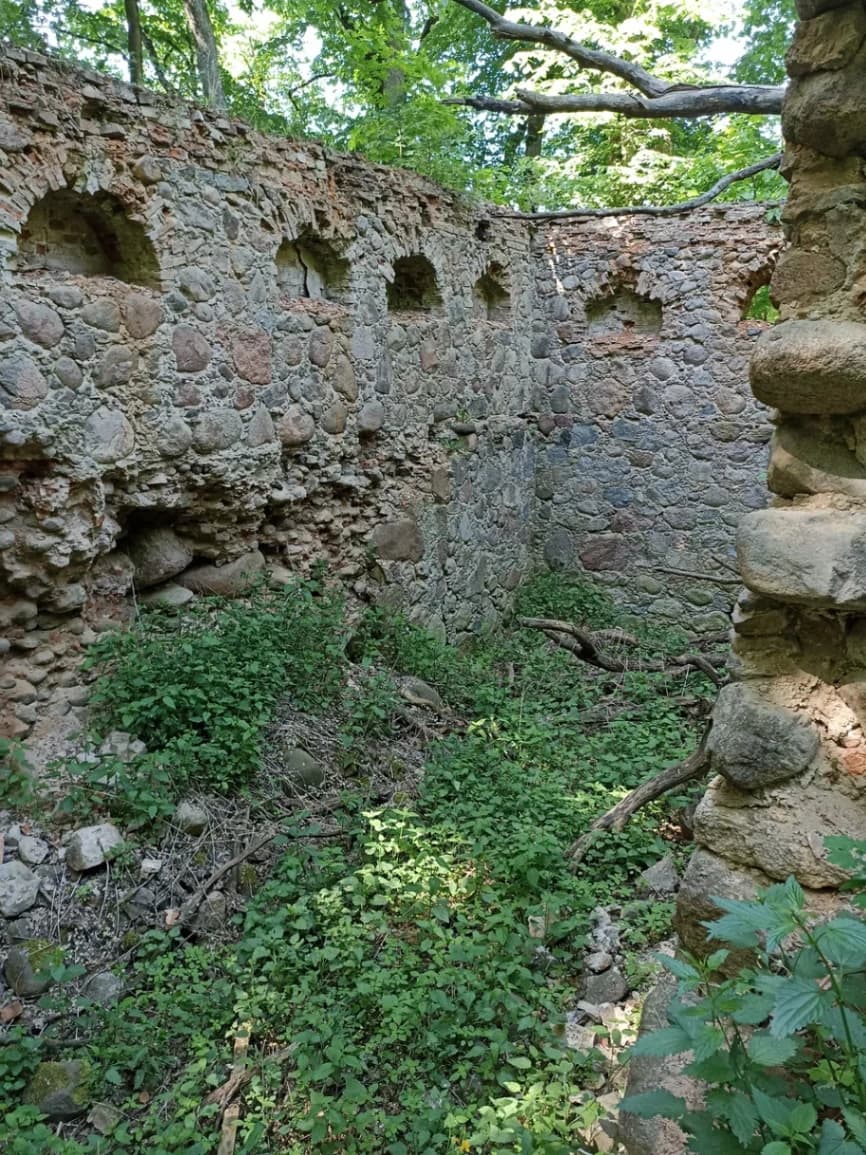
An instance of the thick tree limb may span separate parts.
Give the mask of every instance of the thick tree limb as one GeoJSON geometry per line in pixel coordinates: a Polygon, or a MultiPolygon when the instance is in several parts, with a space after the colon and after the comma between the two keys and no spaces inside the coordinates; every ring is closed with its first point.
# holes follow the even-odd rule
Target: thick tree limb
{"type": "Polygon", "coordinates": [[[553,28],[509,21],[481,0],[455,0],[459,5],[481,17],[490,25],[493,36],[498,39],[540,44],[575,60],[581,67],[614,75],[646,95],[651,97],[660,96],[671,87],[667,82],[654,76],[638,65],[609,53],[592,49],[553,28]]]}
{"type": "Polygon", "coordinates": [[[629,118],[656,119],[679,117],[694,118],[729,113],[756,115],[780,115],[785,90],[783,86],[709,85],[698,87],[676,87],[655,97],[619,92],[590,92],[574,94],[550,95],[523,89],[516,89],[517,100],[509,100],[481,97],[448,98],[444,103],[510,115],[600,112],[613,112],[629,118]]]}
{"type": "Polygon", "coordinates": [[[753,114],[780,114],[784,92],[784,86],[688,85],[674,84],[654,75],[635,63],[610,53],[593,49],[552,27],[509,21],[482,0],[454,0],[458,4],[488,22],[494,38],[538,44],[567,56],[584,68],[616,76],[649,100],[642,100],[634,94],[607,93],[557,97],[519,91],[517,102],[496,101],[484,102],[484,98],[469,98],[464,101],[450,101],[490,111],[524,115],[527,111],[546,112],[613,111],[629,116],[656,117],[713,115],[722,112],[743,112],[753,114]]]}
{"type": "Polygon", "coordinates": [[[725,658],[707,658],[697,653],[686,653],[658,659],[620,659],[604,653],[598,647],[597,640],[590,632],[571,623],[553,619],[519,618],[518,622],[522,627],[541,630],[555,645],[568,651],[576,658],[596,667],[613,673],[638,672],[669,674],[675,672],[699,671],[718,686],[724,685],[725,679],[716,667],[725,665],[725,658]]]}
{"type": "Polygon", "coordinates": [[[689,757],[649,779],[632,791],[615,806],[593,822],[589,829],[568,848],[566,855],[570,860],[572,870],[576,870],[600,834],[605,831],[620,832],[637,811],[670,790],[703,775],[709,769],[709,756],[705,749],[710,730],[710,723],[708,723],[698,747],[689,757]]]}
{"type": "Polygon", "coordinates": [[[527,220],[547,220],[551,221],[581,218],[601,218],[615,216],[640,215],[667,217],[689,212],[711,202],[735,183],[752,177],[762,172],[778,168],[782,154],[776,154],[761,161],[723,177],[704,193],[677,204],[661,206],[626,206],[606,208],[580,208],[552,211],[527,212],[505,211],[495,215],[527,220]]]}

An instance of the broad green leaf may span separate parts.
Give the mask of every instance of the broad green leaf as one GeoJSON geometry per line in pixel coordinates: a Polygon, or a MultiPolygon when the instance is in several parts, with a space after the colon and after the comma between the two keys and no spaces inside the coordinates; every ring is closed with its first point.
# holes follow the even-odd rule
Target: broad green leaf
{"type": "Polygon", "coordinates": [[[815,930],[815,937],[821,950],[831,962],[843,965],[860,962],[866,954],[866,924],[856,919],[845,916],[840,916],[815,930]]]}
{"type": "Polygon", "coordinates": [[[655,960],[666,970],[673,974],[677,977],[684,980],[695,979],[699,977],[697,970],[691,965],[683,960],[666,954],[659,953],[654,956],[655,960]]]}
{"type": "Polygon", "coordinates": [[[844,1129],[836,1122],[831,1120],[824,1120],[822,1127],[817,1155],[864,1155],[863,1149],[860,1145],[847,1140],[844,1129]]]}
{"type": "Polygon", "coordinates": [[[822,1009],[830,1000],[815,981],[793,977],[787,979],[777,992],[769,1032],[776,1037],[792,1034],[807,1024],[814,1022],[819,1016],[822,1009]]]}
{"type": "Polygon", "coordinates": [[[791,1155],[791,1148],[787,1142],[776,1140],[765,1145],[761,1150],[761,1155],[791,1155]]]}
{"type": "Polygon", "coordinates": [[[751,1089],[752,1098],[761,1120],[767,1125],[774,1134],[783,1135],[788,1132],[791,1111],[794,1105],[791,1100],[781,1097],[771,1097],[753,1085],[751,1089]]]}
{"type": "Polygon", "coordinates": [[[795,1040],[789,1037],[776,1037],[762,1033],[753,1035],[749,1040],[747,1046],[747,1053],[752,1060],[762,1066],[781,1066],[795,1054],[798,1048],[795,1040]]]}
{"type": "Polygon", "coordinates": [[[630,1050],[631,1055],[642,1056],[654,1056],[658,1057],[678,1054],[690,1049],[692,1044],[691,1037],[681,1028],[677,1026],[671,1026],[653,1031],[640,1037],[630,1050]]]}
{"type": "Polygon", "coordinates": [[[811,1134],[817,1122],[817,1111],[811,1103],[798,1103],[792,1110],[790,1116],[790,1126],[793,1132],[800,1134],[811,1134]]]}
{"type": "Polygon", "coordinates": [[[843,1108],[843,1115],[848,1126],[854,1138],[862,1145],[866,1146],[866,1117],[862,1114],[851,1108],[843,1108]]]}
{"type": "Polygon", "coordinates": [[[680,1119],[688,1109],[685,1101],[675,1096],[670,1092],[662,1089],[658,1089],[653,1091],[626,1097],[620,1105],[620,1109],[643,1118],[651,1118],[657,1116],[672,1119],[680,1119]]]}

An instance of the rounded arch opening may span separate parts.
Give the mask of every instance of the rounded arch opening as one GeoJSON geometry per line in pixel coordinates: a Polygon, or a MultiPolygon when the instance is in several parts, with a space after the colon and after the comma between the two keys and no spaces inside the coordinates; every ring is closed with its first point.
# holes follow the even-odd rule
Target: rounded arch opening
{"type": "Polygon", "coordinates": [[[118,198],[108,192],[82,193],[68,188],[51,191],[33,205],[19,237],[17,265],[19,271],[53,270],[88,276],[111,276],[126,283],[155,288],[160,286],[159,265],[154,247],[142,224],[130,218],[118,198]]]}
{"type": "Polygon", "coordinates": [[[398,258],[393,264],[394,276],[387,284],[387,303],[390,312],[403,312],[412,311],[435,312],[441,307],[442,301],[437,282],[435,268],[424,254],[414,254],[398,258]]]}

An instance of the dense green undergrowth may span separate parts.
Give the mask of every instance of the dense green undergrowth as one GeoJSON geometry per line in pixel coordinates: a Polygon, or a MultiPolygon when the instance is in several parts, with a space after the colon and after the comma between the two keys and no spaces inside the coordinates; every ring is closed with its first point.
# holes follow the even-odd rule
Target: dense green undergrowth
{"type": "MultiPolygon", "coordinates": [[[[299,812],[288,825],[276,869],[239,918],[231,945],[189,944],[176,929],[144,935],[126,972],[127,996],[112,1010],[85,1009],[95,1098],[117,1105],[123,1119],[109,1136],[63,1140],[11,1096],[0,1129],[0,1146],[11,1155],[78,1155],[82,1152],[213,1153],[218,1143],[218,1108],[206,1096],[226,1078],[234,1036],[249,1023],[254,1074],[245,1091],[236,1152],[432,1155],[458,1151],[565,1155],[576,1150],[574,1135],[598,1113],[591,1075],[597,1057],[564,1046],[563,1015],[574,998],[589,914],[597,904],[631,900],[636,923],[661,936],[667,920],[633,899],[633,876],[667,848],[657,833],[669,803],[646,808],[625,831],[596,843],[577,874],[569,872],[563,852],[590,821],[643,778],[689,752],[696,727],[672,698],[684,687],[646,674],[602,675],[586,670],[531,631],[508,629],[461,651],[382,613],[371,612],[350,631],[339,599],[314,582],[277,593],[262,589],[245,603],[209,604],[186,616],[146,615],[133,631],[101,640],[91,661],[102,672],[94,699],[97,726],[125,729],[146,742],[149,753],[130,766],[71,767],[70,808],[113,812],[133,825],[159,820],[190,789],[243,795],[267,813],[256,772],[269,721],[285,693],[296,707],[344,719],[342,756],[348,775],[335,835],[322,839],[309,816],[299,812]],[[389,672],[424,678],[466,723],[430,746],[418,794],[382,808],[365,793],[371,737],[380,742],[398,726],[389,672]],[[609,702],[612,721],[598,719],[609,702]]],[[[614,625],[616,618],[605,597],[589,589],[545,576],[523,590],[519,611],[614,625]]],[[[41,1046],[11,1035],[0,1052],[13,1093],[39,1060],[41,1046]]],[[[703,685],[691,675],[689,694],[700,694],[703,685]]],[[[648,638],[647,649],[672,639],[648,638]]]]}

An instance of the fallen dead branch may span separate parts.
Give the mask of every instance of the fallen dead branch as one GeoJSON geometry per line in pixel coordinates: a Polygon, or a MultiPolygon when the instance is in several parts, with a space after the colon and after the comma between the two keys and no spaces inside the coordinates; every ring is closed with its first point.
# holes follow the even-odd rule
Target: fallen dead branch
{"type": "Polygon", "coordinates": [[[656,659],[618,658],[604,652],[599,648],[599,634],[595,634],[572,623],[554,619],[532,618],[519,618],[519,623],[522,627],[540,630],[556,645],[572,654],[577,659],[612,673],[637,672],[647,672],[669,675],[673,673],[693,671],[702,673],[717,686],[723,685],[727,678],[718,670],[726,665],[726,660],[723,656],[707,657],[699,653],[687,653],[656,659]]]}
{"type": "Polygon", "coordinates": [[[633,790],[616,805],[594,821],[587,831],[568,848],[565,855],[571,860],[571,869],[575,871],[600,834],[606,831],[620,832],[637,811],[670,790],[704,775],[709,767],[709,755],[706,750],[706,744],[712,723],[708,723],[696,750],[684,760],[668,768],[649,779],[633,790]]]}

